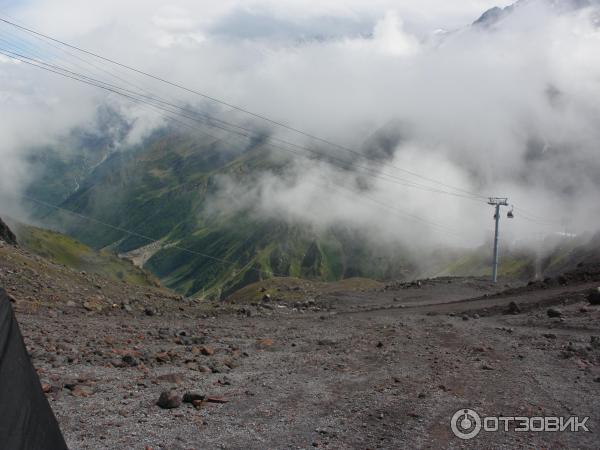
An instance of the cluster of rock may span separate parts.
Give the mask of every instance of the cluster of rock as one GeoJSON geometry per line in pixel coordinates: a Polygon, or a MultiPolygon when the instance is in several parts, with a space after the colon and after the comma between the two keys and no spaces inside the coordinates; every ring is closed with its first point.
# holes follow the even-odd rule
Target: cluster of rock
{"type": "Polygon", "coordinates": [[[403,282],[396,282],[390,283],[384,286],[380,291],[383,292],[390,290],[411,289],[416,288],[420,288],[424,285],[422,280],[413,280],[415,281],[403,282]]]}
{"type": "MultiPolygon", "coordinates": [[[[591,290],[584,296],[591,306],[596,306],[600,305],[600,287],[591,290]]],[[[518,304],[513,301],[508,304],[508,305],[503,314],[512,315],[516,315],[522,313],[521,309],[518,304]]],[[[550,307],[546,312],[549,318],[560,318],[564,315],[560,309],[554,307],[550,307]]],[[[587,312],[586,308],[582,308],[580,312],[587,312]]]]}
{"type": "Polygon", "coordinates": [[[0,241],[6,242],[7,243],[11,245],[16,245],[17,243],[16,237],[14,234],[6,224],[0,218],[0,241]]]}

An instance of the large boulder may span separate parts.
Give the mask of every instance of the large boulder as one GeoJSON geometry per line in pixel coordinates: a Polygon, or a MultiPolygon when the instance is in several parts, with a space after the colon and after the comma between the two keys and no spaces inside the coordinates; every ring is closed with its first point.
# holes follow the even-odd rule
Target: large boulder
{"type": "Polygon", "coordinates": [[[17,243],[16,237],[14,234],[6,224],[0,218],[0,240],[12,245],[16,245],[17,243]]]}

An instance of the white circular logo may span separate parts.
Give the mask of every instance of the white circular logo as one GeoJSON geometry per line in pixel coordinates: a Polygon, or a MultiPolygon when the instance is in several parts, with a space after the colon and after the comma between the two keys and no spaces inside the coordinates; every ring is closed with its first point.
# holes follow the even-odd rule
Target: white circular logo
{"type": "Polygon", "coordinates": [[[466,440],[471,439],[477,436],[481,430],[482,426],[481,418],[478,413],[470,409],[461,409],[454,414],[451,420],[451,427],[454,435],[461,439],[466,440]]]}

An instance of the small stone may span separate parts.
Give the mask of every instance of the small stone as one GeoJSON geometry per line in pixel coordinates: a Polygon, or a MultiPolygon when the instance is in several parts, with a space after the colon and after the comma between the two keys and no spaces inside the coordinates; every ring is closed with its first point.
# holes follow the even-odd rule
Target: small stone
{"type": "Polygon", "coordinates": [[[556,334],[552,333],[546,333],[542,334],[543,337],[549,339],[555,339],[557,338],[556,334]]]}
{"type": "Polygon", "coordinates": [[[211,373],[219,374],[222,373],[226,373],[230,371],[230,369],[228,366],[221,364],[218,363],[210,365],[210,369],[211,373]]]}
{"type": "Polygon", "coordinates": [[[548,317],[553,318],[558,318],[562,316],[562,312],[559,310],[555,308],[549,308],[547,311],[547,313],[548,317]]]}
{"type": "Polygon", "coordinates": [[[103,305],[98,302],[87,301],[83,303],[83,307],[88,311],[93,311],[98,312],[102,311],[103,307],[103,305]]]}
{"type": "Polygon", "coordinates": [[[508,308],[505,313],[508,314],[517,315],[515,314],[520,314],[521,311],[518,305],[513,301],[509,303],[508,308]]]}
{"type": "Polygon", "coordinates": [[[152,316],[156,315],[156,311],[155,309],[150,307],[146,307],[144,311],[147,316],[152,316]]]}
{"type": "Polygon", "coordinates": [[[203,346],[199,348],[201,354],[205,356],[211,356],[215,354],[214,348],[213,348],[209,346],[203,346]]]}
{"type": "Polygon", "coordinates": [[[186,392],[183,397],[183,402],[186,403],[192,403],[196,401],[204,401],[206,397],[206,396],[197,392],[186,392]]]}
{"type": "Polygon", "coordinates": [[[73,389],[71,390],[71,394],[76,397],[88,397],[92,395],[94,393],[92,388],[88,386],[78,385],[73,389]]]}
{"type": "Polygon", "coordinates": [[[193,344],[193,340],[190,337],[182,335],[178,337],[176,341],[178,344],[183,345],[189,346],[193,344]]]}
{"type": "Polygon", "coordinates": [[[168,339],[170,336],[171,338],[171,333],[169,329],[167,328],[159,328],[158,333],[158,337],[161,339],[168,339]]]}
{"type": "Polygon", "coordinates": [[[125,355],[122,357],[122,361],[124,365],[132,367],[137,366],[139,363],[136,358],[131,355],[125,355]]]}
{"type": "Polygon", "coordinates": [[[269,338],[263,338],[261,339],[257,339],[256,344],[257,348],[263,349],[267,348],[272,347],[274,343],[273,339],[269,338]]]}
{"type": "Polygon", "coordinates": [[[169,374],[164,374],[157,377],[157,380],[169,383],[177,384],[181,384],[183,381],[183,374],[179,373],[167,373],[169,374]]]}
{"type": "Polygon", "coordinates": [[[587,298],[587,299],[591,305],[600,305],[600,287],[588,293],[587,298]]]}
{"type": "Polygon", "coordinates": [[[262,298],[263,301],[266,302],[270,302],[271,300],[271,295],[269,294],[265,294],[262,298]]]}
{"type": "Polygon", "coordinates": [[[231,379],[230,379],[227,377],[223,377],[223,379],[219,380],[218,379],[218,384],[226,386],[228,386],[232,384],[231,379]]]}
{"type": "Polygon", "coordinates": [[[165,391],[161,393],[161,394],[156,404],[161,408],[166,409],[171,409],[178,408],[181,404],[181,397],[176,394],[175,392],[171,391],[165,391]]]}
{"type": "Polygon", "coordinates": [[[169,362],[171,359],[170,355],[166,352],[160,352],[155,355],[156,361],[160,363],[169,362]]]}

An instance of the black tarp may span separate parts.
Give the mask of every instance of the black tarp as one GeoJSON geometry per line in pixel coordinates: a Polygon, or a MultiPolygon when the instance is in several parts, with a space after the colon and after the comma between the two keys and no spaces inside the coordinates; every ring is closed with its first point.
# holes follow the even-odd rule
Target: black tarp
{"type": "Polygon", "coordinates": [[[4,290],[0,288],[0,450],[61,450],[67,448],[57,422],[41,387],[40,382],[27,353],[24,342],[17,323],[9,300],[4,290]]]}

